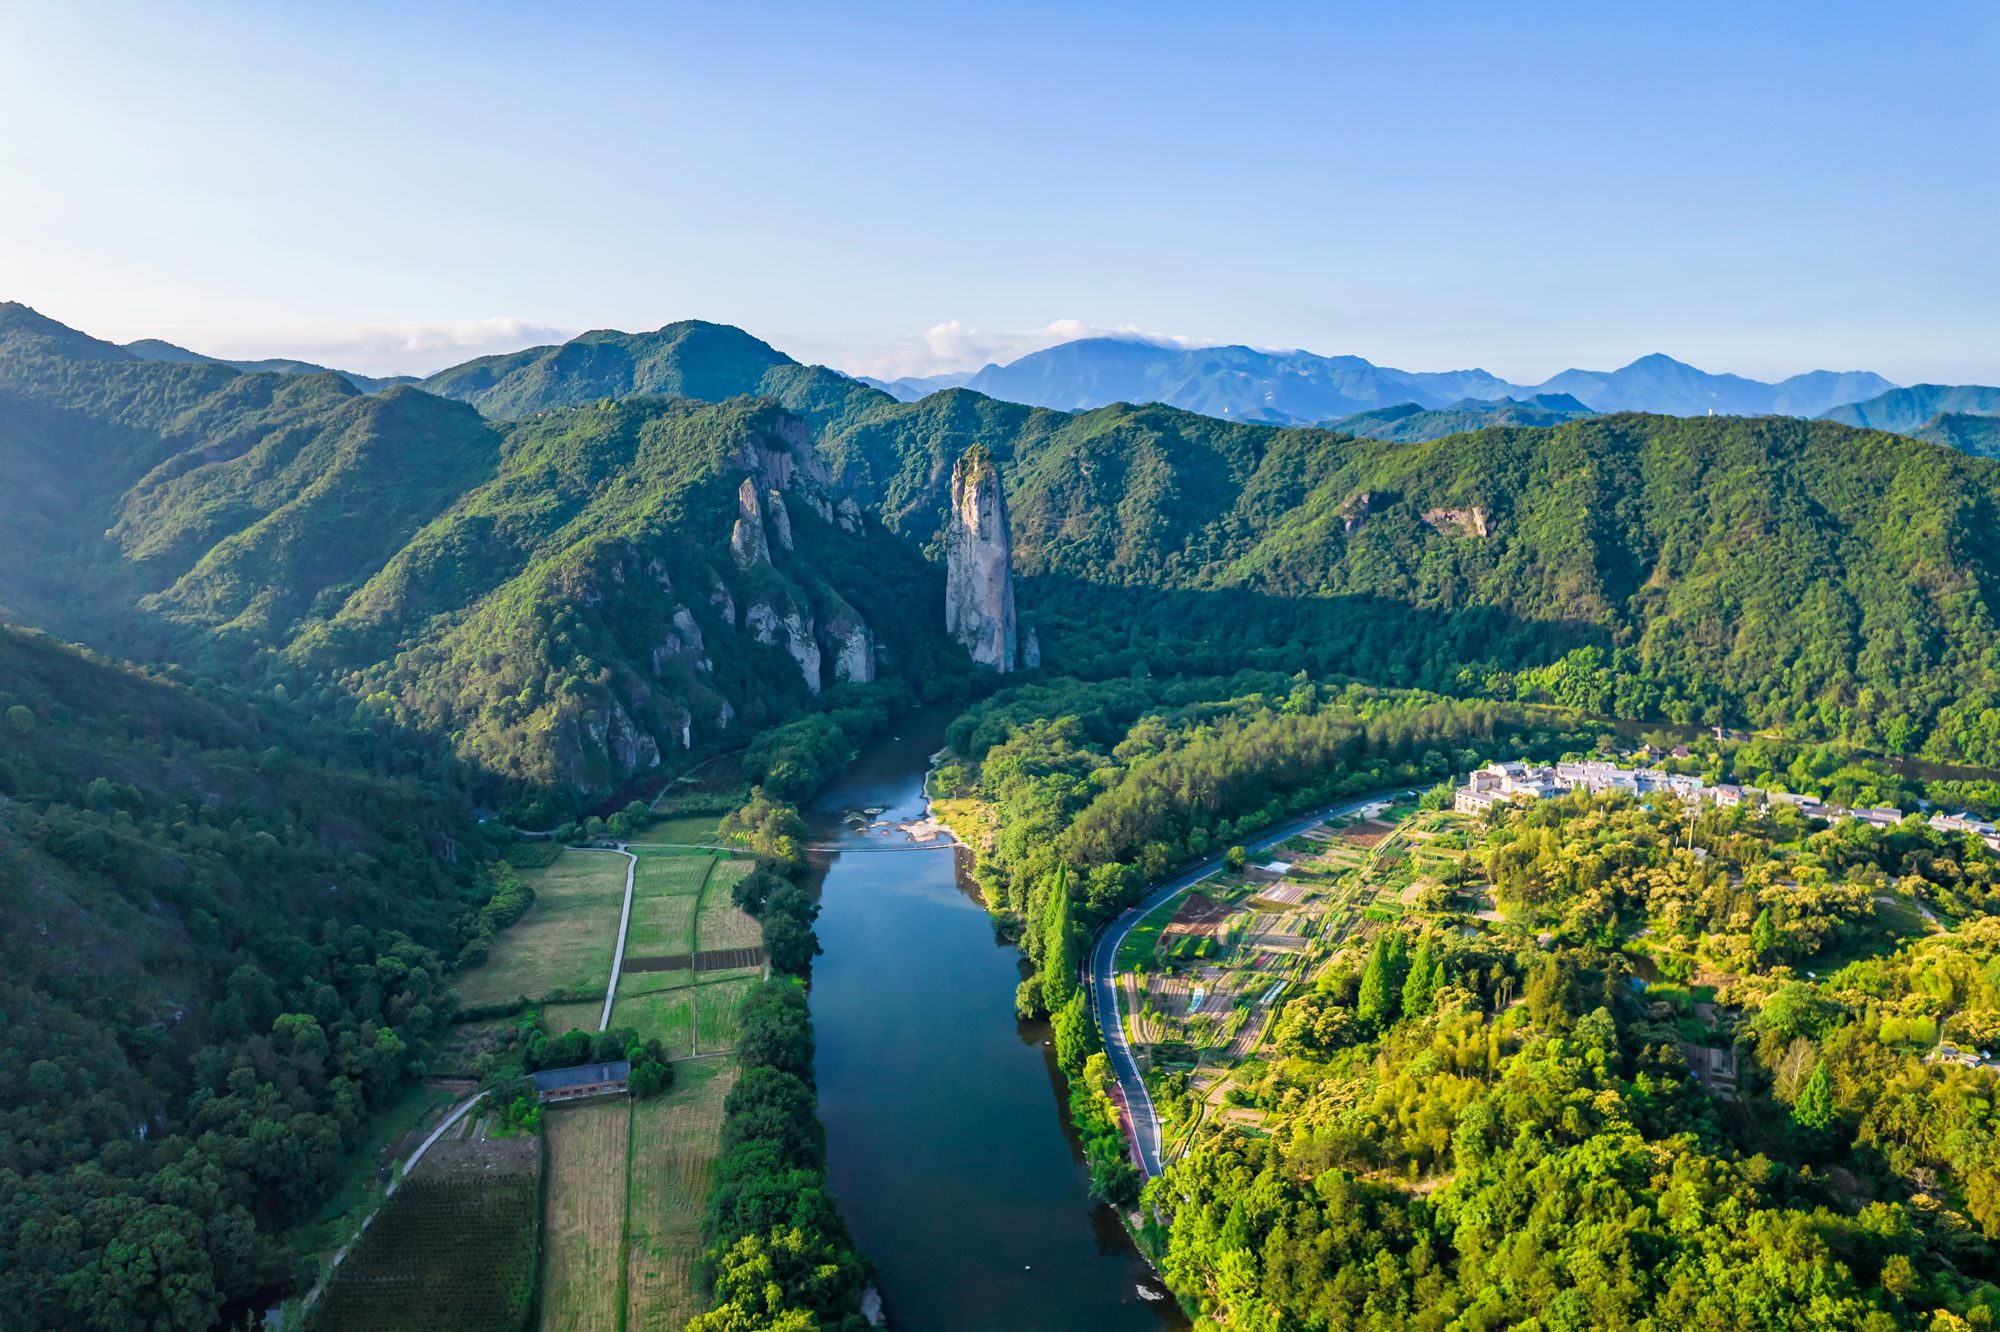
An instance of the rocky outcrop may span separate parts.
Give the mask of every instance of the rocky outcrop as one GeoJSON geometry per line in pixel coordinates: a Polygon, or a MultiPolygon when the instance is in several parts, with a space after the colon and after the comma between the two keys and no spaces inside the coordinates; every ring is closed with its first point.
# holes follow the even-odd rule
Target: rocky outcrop
{"type": "Polygon", "coordinates": [[[557,749],[562,767],[574,789],[586,793],[615,785],[634,774],[660,766],[660,751],[654,737],[638,726],[622,702],[610,697],[599,706],[582,714],[572,713],[565,719],[566,741],[559,740],[557,749]]]}
{"type": "Polygon", "coordinates": [[[983,446],[974,446],[958,459],[951,478],[951,509],[946,535],[947,574],[946,597],[946,629],[968,650],[974,661],[1004,673],[1013,670],[1017,662],[1017,625],[1011,569],[1011,541],[997,463],[983,446]]]}
{"type": "Polygon", "coordinates": [[[1041,664],[1041,652],[1038,635],[1033,625],[1027,627],[1021,638],[1021,668],[1025,670],[1038,669],[1041,664]]]}
{"type": "Polygon", "coordinates": [[[875,680],[877,672],[877,648],[873,632],[860,614],[837,595],[827,592],[828,604],[823,607],[822,636],[832,663],[832,674],[836,682],[866,683],[875,680]]]}
{"type": "Polygon", "coordinates": [[[781,647],[793,658],[809,691],[816,695],[821,689],[821,659],[811,617],[792,607],[782,613],[768,601],[758,601],[745,612],[745,627],[759,644],[781,647]]]}
{"type": "Polygon", "coordinates": [[[754,480],[747,477],[738,489],[738,515],[731,533],[731,549],[737,568],[746,570],[757,564],[770,562],[770,552],[765,530],[758,488],[754,480]]]}
{"type": "Polygon", "coordinates": [[[843,530],[852,533],[860,530],[862,519],[860,507],[854,498],[848,496],[841,499],[837,507],[837,521],[843,530]]]}
{"type": "Polygon", "coordinates": [[[798,496],[827,521],[833,521],[832,480],[825,462],[813,445],[805,421],[787,414],[774,427],[745,441],[731,460],[734,465],[752,472],[765,490],[781,490],[798,496]]]}
{"type": "Polygon", "coordinates": [[[1341,519],[1344,534],[1351,535],[1359,529],[1371,511],[1374,498],[1372,492],[1360,492],[1348,500],[1336,510],[1336,515],[1341,519]]]}
{"type": "Polygon", "coordinates": [[[787,551],[795,549],[789,512],[781,492],[773,490],[767,493],[766,501],[771,530],[775,534],[778,546],[787,551]]]}
{"type": "Polygon", "coordinates": [[[728,586],[720,577],[715,576],[709,598],[711,606],[723,619],[726,623],[733,626],[737,623],[737,610],[734,598],[728,586]]]}
{"type": "Polygon", "coordinates": [[[1492,533],[1488,515],[1483,507],[1475,506],[1468,508],[1435,508],[1422,513],[1422,520],[1439,532],[1447,535],[1470,536],[1481,538],[1489,537],[1492,533]]]}

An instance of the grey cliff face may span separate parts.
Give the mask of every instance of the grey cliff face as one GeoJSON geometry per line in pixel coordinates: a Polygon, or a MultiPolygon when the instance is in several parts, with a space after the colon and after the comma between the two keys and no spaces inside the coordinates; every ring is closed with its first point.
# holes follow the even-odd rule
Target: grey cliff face
{"type": "Polygon", "coordinates": [[[1018,662],[1016,613],[1011,572],[1011,541],[997,464],[984,448],[975,448],[959,458],[954,467],[951,485],[951,511],[946,538],[947,558],[946,627],[967,649],[974,661],[1003,673],[1012,671],[1018,662]]]}

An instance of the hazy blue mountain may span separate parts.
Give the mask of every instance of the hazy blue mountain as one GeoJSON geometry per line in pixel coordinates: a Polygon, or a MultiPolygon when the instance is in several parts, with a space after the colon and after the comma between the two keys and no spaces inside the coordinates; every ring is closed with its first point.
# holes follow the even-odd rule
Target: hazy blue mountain
{"type": "Polygon", "coordinates": [[[142,359],[176,363],[220,365],[251,373],[317,374],[322,373],[338,374],[363,392],[375,393],[396,385],[415,383],[419,377],[410,375],[373,377],[290,358],[270,358],[254,360],[233,360],[205,355],[159,339],[143,339],[124,345],[124,350],[142,359]]]}
{"type": "Polygon", "coordinates": [[[1422,442],[1493,426],[1549,427],[1596,414],[1581,402],[1566,394],[1538,394],[1523,400],[1504,398],[1493,400],[1466,398],[1446,408],[1425,409],[1412,402],[1355,414],[1328,423],[1328,428],[1358,437],[1397,442],[1422,442]]]}
{"type": "Polygon", "coordinates": [[[1907,434],[1915,432],[1941,414],[2000,416],[2000,387],[1920,384],[1887,392],[1876,397],[1838,406],[1821,414],[1827,419],[1849,424],[1907,434]]]}
{"type": "Polygon", "coordinates": [[[1790,377],[1775,385],[1776,396],[1770,410],[1777,414],[1813,417],[1844,404],[1857,402],[1894,389],[1896,385],[1877,374],[1861,371],[1837,372],[1818,370],[1790,377]]]}
{"type": "Polygon", "coordinates": [[[1610,372],[1568,369],[1539,386],[1539,392],[1567,392],[1599,412],[1640,411],[1683,416],[1714,414],[1754,416],[1771,414],[1815,416],[1844,403],[1879,394],[1894,385],[1874,373],[1813,371],[1772,384],[1736,375],[1706,372],[1657,352],[1610,372]]]}
{"type": "Polygon", "coordinates": [[[887,393],[901,402],[913,402],[931,393],[964,386],[978,372],[953,372],[927,376],[904,376],[891,381],[863,375],[852,376],[859,382],[887,393]]]}
{"type": "MultiPolygon", "coordinates": [[[[1105,337],[1079,340],[1034,352],[1006,365],[990,365],[963,381],[962,386],[998,399],[1066,410],[1088,409],[1116,402],[1158,402],[1221,418],[1285,424],[1319,422],[1361,411],[1413,401],[1424,407],[1441,407],[1468,397],[1504,397],[1515,387],[1482,370],[1418,373],[1377,366],[1356,356],[1321,356],[1302,351],[1265,351],[1243,346],[1183,348],[1133,339],[1105,337]]],[[[940,381],[923,380],[932,389],[948,386],[940,381]]]]}
{"type": "Polygon", "coordinates": [[[1227,419],[1286,424],[1324,423],[1361,413],[1411,404],[1422,410],[1447,409],[1467,399],[1490,400],[1565,393],[1596,413],[1631,410],[1677,415],[1818,415],[1833,407],[1875,396],[1894,386],[1873,373],[1814,371],[1771,384],[1735,375],[1708,373],[1659,353],[1613,371],[1567,370],[1538,386],[1515,385],[1482,370],[1414,372],[1379,366],[1357,356],[1321,356],[1306,351],[1270,352],[1242,346],[1183,348],[1124,338],[1092,338],[1059,345],[974,373],[866,381],[905,402],[945,388],[965,387],[1004,401],[1079,411],[1120,402],[1158,402],[1227,419]]]}

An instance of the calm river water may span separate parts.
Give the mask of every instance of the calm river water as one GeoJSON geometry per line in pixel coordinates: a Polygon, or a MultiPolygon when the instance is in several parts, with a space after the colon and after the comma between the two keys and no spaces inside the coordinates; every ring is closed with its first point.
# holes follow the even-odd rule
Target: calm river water
{"type": "Polygon", "coordinates": [[[1171,1298],[1148,1301],[1139,1292],[1165,1293],[1112,1214],[1088,1200],[1088,1175],[1067,1117],[1045,1024],[1017,1023],[1011,998],[1020,974],[1015,949],[996,940],[975,891],[958,883],[952,851],[889,851],[913,844],[901,831],[852,831],[839,817],[844,810],[883,806],[882,821],[907,821],[921,815],[923,775],[953,710],[931,707],[904,719],[821,794],[808,814],[816,843],[840,844],[842,852],[815,856],[823,909],[817,927],[826,953],[814,963],[811,996],[816,1031],[819,1110],[828,1130],[831,1183],[860,1246],[877,1264],[889,1325],[898,1332],[1148,1332],[1188,1326],[1171,1298]]]}

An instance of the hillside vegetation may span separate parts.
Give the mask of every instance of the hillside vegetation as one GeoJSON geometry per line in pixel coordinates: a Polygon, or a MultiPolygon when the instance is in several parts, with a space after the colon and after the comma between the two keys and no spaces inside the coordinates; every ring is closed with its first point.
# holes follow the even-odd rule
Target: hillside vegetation
{"type": "Polygon", "coordinates": [[[446,975],[464,917],[491,891],[473,867],[480,853],[469,804],[444,783],[405,762],[387,736],[306,726],[285,704],[253,704],[135,672],[39,636],[0,627],[0,1218],[0,1298],[11,1326],[208,1327],[226,1303],[292,1278],[281,1232],[311,1216],[371,1113],[400,1094],[450,1014],[446,975]]]}
{"type": "MultiPolygon", "coordinates": [[[[650,380],[770,393],[813,425],[834,483],[874,508],[888,529],[935,553],[952,462],[975,443],[991,449],[1005,478],[1023,615],[1037,623],[1049,669],[1090,674],[1283,666],[1498,698],[1545,699],[1622,717],[1776,727],[1950,759],[2000,763],[2000,699],[1995,696],[1995,502],[2000,476],[1991,463],[1898,436],[1793,418],[1598,416],[1543,429],[1493,428],[1409,445],[1223,421],[1161,406],[1114,406],[1072,414],[1005,403],[954,388],[908,404],[830,371],[772,363],[773,352],[731,330],[677,324],[657,334],[591,336],[622,349],[614,365],[648,364],[650,380]]],[[[556,351],[524,357],[501,383],[509,407],[523,411],[556,351]]],[[[623,380],[565,380],[564,393],[616,392],[623,380]]]]}
{"type": "MultiPolygon", "coordinates": [[[[360,709],[446,739],[503,800],[530,801],[529,817],[557,817],[666,765],[671,751],[726,743],[732,733],[803,711],[821,691],[890,682],[939,694],[962,688],[969,666],[942,638],[942,581],[909,549],[838,498],[801,420],[764,402],[645,398],[610,403],[600,391],[498,426],[464,405],[404,386],[365,396],[342,376],[239,372],[221,365],[144,359],[15,306],[0,307],[0,424],[9,430],[0,479],[0,607],[135,656],[168,658],[283,685],[326,710],[360,709]]],[[[727,395],[720,381],[691,372],[646,387],[727,395]]]]}

